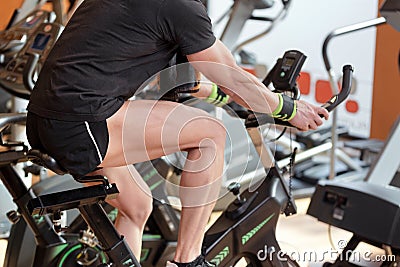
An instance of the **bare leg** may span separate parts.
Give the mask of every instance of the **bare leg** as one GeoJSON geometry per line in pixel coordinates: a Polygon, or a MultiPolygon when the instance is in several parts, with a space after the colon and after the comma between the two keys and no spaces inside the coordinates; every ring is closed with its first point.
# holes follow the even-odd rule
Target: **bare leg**
{"type": "Polygon", "coordinates": [[[219,187],[219,179],[222,175],[225,138],[225,130],[221,123],[203,111],[171,102],[138,100],[126,103],[117,113],[107,120],[110,138],[107,154],[101,166],[106,167],[120,166],[148,160],[179,151],[188,151],[188,156],[182,176],[180,194],[183,207],[179,237],[175,260],[181,262],[188,262],[194,260],[200,253],[204,230],[218,195],[219,187]]]}
{"type": "Polygon", "coordinates": [[[145,224],[152,210],[152,199],[150,190],[139,174],[133,166],[128,166],[104,168],[96,173],[106,176],[111,183],[116,183],[120,192],[116,198],[107,202],[119,210],[115,224],[116,228],[121,235],[123,235],[131,248],[136,258],[140,259],[141,248],[142,244],[142,237],[145,224]]]}
{"type": "MultiPolygon", "coordinates": [[[[180,228],[176,253],[174,260],[178,262],[189,262],[193,260],[200,254],[203,237],[207,223],[217,198],[220,187],[220,179],[215,181],[215,177],[220,177],[223,166],[223,155],[219,155],[215,161],[215,166],[210,166],[209,169],[201,172],[182,172],[180,193],[181,201],[183,206],[181,216],[180,228]],[[206,187],[203,185],[209,185],[206,187]]],[[[188,156],[188,160],[192,160],[198,156],[196,151],[192,152],[194,153],[189,152],[188,156]]],[[[223,154],[223,149],[218,152],[223,154]]]]}

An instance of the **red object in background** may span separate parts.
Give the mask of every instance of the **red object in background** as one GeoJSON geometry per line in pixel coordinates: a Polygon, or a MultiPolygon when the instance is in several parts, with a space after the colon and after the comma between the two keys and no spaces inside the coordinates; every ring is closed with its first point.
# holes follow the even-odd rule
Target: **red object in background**
{"type": "Polygon", "coordinates": [[[357,102],[353,100],[348,100],[345,105],[346,109],[349,113],[357,113],[359,109],[359,106],[357,102]]]}
{"type": "Polygon", "coordinates": [[[311,78],[309,73],[307,72],[300,72],[300,75],[298,79],[297,78],[297,83],[299,88],[302,95],[308,95],[310,94],[310,90],[311,78]]]}
{"type": "MultiPolygon", "coordinates": [[[[315,100],[319,103],[324,103],[328,101],[333,95],[330,83],[328,80],[317,80],[315,86],[315,100]]],[[[310,73],[306,72],[301,72],[299,77],[297,80],[297,84],[299,88],[302,95],[309,95],[310,93],[311,81],[311,77],[310,73]]],[[[345,104],[346,111],[350,113],[357,113],[359,110],[359,105],[357,101],[353,100],[347,100],[345,104]]],[[[340,92],[341,89],[341,85],[342,84],[338,83],[338,88],[340,92]]]]}
{"type": "Polygon", "coordinates": [[[330,84],[330,82],[326,80],[317,80],[315,88],[315,100],[319,103],[324,103],[326,102],[333,96],[332,91],[330,84]]]}

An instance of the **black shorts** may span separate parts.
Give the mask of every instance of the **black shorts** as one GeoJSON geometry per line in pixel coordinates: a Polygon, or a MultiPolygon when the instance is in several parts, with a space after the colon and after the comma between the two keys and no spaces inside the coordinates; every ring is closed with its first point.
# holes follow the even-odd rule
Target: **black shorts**
{"type": "Polygon", "coordinates": [[[103,161],[107,151],[109,139],[107,125],[106,121],[94,122],[73,122],[56,120],[44,118],[30,112],[28,112],[26,127],[27,136],[30,145],[33,149],[37,149],[52,156],[63,168],[73,175],[83,176],[95,170],[98,165],[103,161]]]}

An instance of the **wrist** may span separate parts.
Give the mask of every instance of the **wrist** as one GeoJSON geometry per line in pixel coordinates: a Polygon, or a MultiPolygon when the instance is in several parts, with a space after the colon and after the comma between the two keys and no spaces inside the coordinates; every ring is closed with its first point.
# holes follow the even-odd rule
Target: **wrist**
{"type": "Polygon", "coordinates": [[[297,103],[291,98],[282,93],[277,93],[279,102],[277,107],[276,108],[270,115],[274,118],[280,119],[284,121],[288,121],[292,119],[293,119],[296,114],[297,110],[297,103]]]}
{"type": "Polygon", "coordinates": [[[211,92],[207,98],[205,100],[206,102],[214,105],[220,107],[226,105],[229,101],[229,96],[222,91],[214,82],[212,85],[211,92]]]}

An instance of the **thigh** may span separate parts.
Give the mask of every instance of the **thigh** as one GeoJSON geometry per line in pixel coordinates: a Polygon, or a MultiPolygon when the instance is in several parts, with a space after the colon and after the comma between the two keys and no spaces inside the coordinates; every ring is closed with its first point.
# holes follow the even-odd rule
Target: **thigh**
{"type": "Polygon", "coordinates": [[[109,144],[106,156],[101,166],[106,167],[119,166],[126,165],[158,158],[164,155],[199,147],[202,142],[213,138],[220,133],[222,139],[225,134],[225,129],[222,123],[205,112],[199,109],[168,101],[136,100],[132,101],[128,101],[122,106],[120,110],[107,120],[107,124],[109,135],[109,144]]]}

